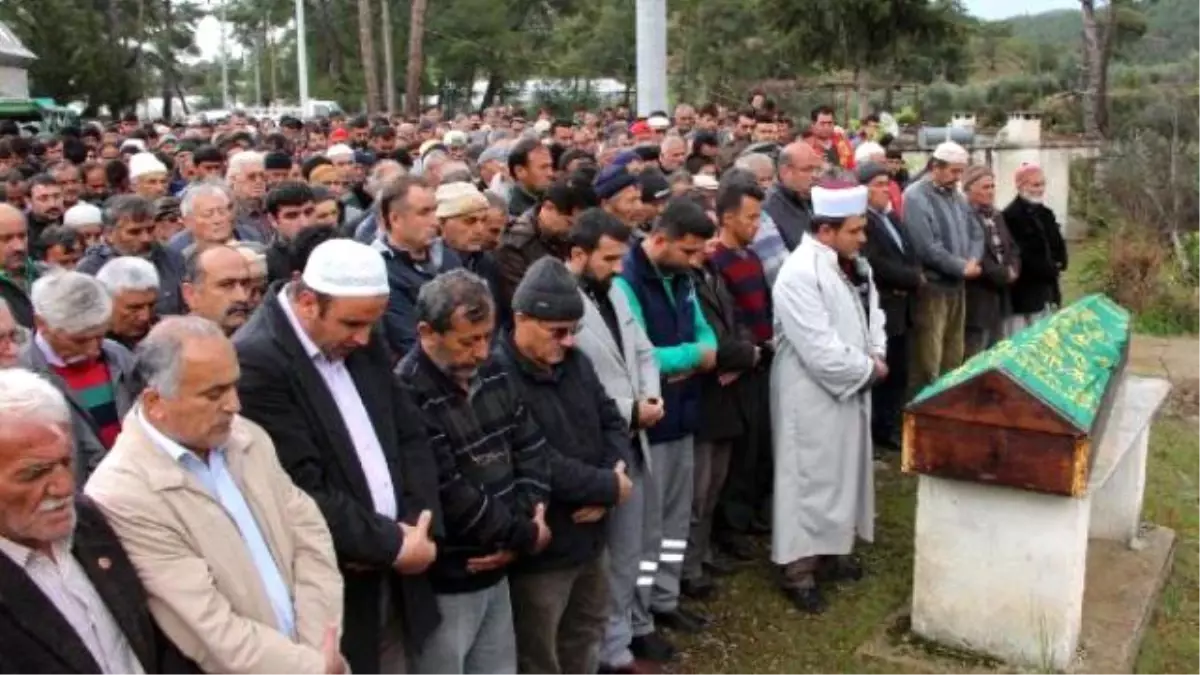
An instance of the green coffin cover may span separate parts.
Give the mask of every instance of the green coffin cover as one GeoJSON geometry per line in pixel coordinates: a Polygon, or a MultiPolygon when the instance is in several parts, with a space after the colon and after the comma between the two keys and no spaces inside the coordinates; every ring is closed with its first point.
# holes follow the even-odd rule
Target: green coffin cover
{"type": "Polygon", "coordinates": [[[1082,299],[977,355],[922,390],[910,405],[910,409],[985,372],[998,369],[1083,432],[1090,431],[1111,377],[1119,364],[1129,339],[1129,313],[1106,297],[1097,293],[1082,299]]]}

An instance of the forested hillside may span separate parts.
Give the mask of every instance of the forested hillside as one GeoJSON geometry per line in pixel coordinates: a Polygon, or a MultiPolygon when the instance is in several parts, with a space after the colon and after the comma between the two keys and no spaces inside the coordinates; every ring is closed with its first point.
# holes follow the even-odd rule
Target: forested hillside
{"type": "MultiPolygon", "coordinates": [[[[1194,57],[1200,38],[1200,3],[1195,0],[1154,0],[1138,3],[1145,30],[1143,37],[1116,55],[1118,60],[1141,64],[1174,62],[1194,57]]],[[[1012,36],[1036,46],[1047,45],[1079,45],[1081,32],[1081,19],[1079,10],[1056,10],[1009,19],[1002,22],[1011,27],[1012,36]]]]}

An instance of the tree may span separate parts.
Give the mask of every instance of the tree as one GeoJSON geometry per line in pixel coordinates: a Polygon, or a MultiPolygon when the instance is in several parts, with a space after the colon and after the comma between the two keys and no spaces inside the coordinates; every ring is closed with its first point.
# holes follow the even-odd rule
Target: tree
{"type": "Polygon", "coordinates": [[[406,115],[411,118],[415,118],[420,113],[421,101],[421,80],[423,61],[423,47],[426,0],[412,0],[408,54],[408,62],[406,72],[406,83],[404,107],[406,115]]]}
{"type": "Polygon", "coordinates": [[[1105,138],[1108,134],[1108,69],[1115,47],[1137,40],[1145,31],[1146,25],[1143,17],[1130,0],[1111,0],[1107,6],[1100,7],[1096,0],[1080,0],[1083,30],[1083,53],[1086,76],[1083,98],[1084,132],[1090,137],[1105,138]]]}
{"type": "Polygon", "coordinates": [[[94,0],[85,4],[66,0],[7,0],[0,4],[0,17],[39,59],[29,66],[33,93],[65,102],[82,102],[85,115],[95,115],[102,106],[115,115],[134,107],[154,73],[173,77],[177,55],[193,47],[194,23],[199,14],[191,4],[178,0],[168,4],[162,0],[94,0]]]}
{"type": "Polygon", "coordinates": [[[382,46],[384,61],[385,106],[389,115],[395,114],[396,110],[395,95],[396,91],[395,78],[395,66],[392,40],[393,28],[390,11],[391,0],[381,0],[381,22],[382,46]]]}
{"type": "Polygon", "coordinates": [[[373,8],[371,0],[357,0],[359,38],[361,50],[361,66],[365,82],[366,100],[366,108],[368,113],[378,112],[382,107],[379,85],[379,81],[374,43],[373,16],[373,8]]]}

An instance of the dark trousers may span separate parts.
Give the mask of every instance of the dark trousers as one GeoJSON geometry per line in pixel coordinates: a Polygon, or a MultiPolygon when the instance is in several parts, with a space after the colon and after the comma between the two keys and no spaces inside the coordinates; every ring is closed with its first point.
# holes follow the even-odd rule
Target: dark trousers
{"type": "Polygon", "coordinates": [[[714,512],[726,478],[732,450],[732,441],[695,441],[694,485],[688,546],[685,557],[682,578],[689,581],[694,581],[703,577],[703,564],[711,560],[711,536],[714,512]]]}
{"type": "Polygon", "coordinates": [[[600,642],[607,622],[609,597],[607,555],[601,554],[588,563],[570,568],[509,575],[518,659],[518,672],[523,673],[597,673],[600,642]]]}
{"type": "Polygon", "coordinates": [[[770,505],[773,486],[773,461],[769,404],[770,359],[764,358],[756,369],[743,375],[738,382],[747,412],[746,433],[734,442],[725,484],[720,497],[714,526],[716,539],[732,534],[746,533],[756,518],[769,522],[770,505]]]}
{"type": "Polygon", "coordinates": [[[906,334],[887,337],[887,351],[886,364],[889,372],[887,378],[876,384],[872,391],[872,435],[874,439],[885,441],[899,438],[902,430],[902,412],[905,404],[908,380],[908,339],[906,334]]]}

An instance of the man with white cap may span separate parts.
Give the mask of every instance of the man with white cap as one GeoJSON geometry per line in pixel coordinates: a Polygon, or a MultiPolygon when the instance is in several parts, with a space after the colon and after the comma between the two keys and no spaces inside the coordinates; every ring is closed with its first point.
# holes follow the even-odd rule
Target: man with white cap
{"type": "Polygon", "coordinates": [[[870,542],[873,538],[874,502],[870,394],[873,383],[887,376],[885,322],[869,266],[859,252],[866,240],[867,187],[845,183],[825,183],[812,189],[813,217],[810,232],[782,266],[772,292],[778,349],[772,365],[770,402],[775,454],[774,513],[787,515],[774,520],[771,561],[780,566],[782,588],[788,599],[803,612],[818,613],[825,608],[820,583],[861,578],[862,568],[850,557],[856,536],[870,542]]]}
{"type": "Polygon", "coordinates": [[[440,226],[443,240],[448,247],[459,255],[464,267],[481,276],[488,284],[494,296],[498,298],[500,273],[498,265],[490,253],[484,250],[487,234],[489,202],[482,192],[469,182],[456,182],[439,185],[435,193],[437,208],[436,213],[440,226]]]}
{"type": "Polygon", "coordinates": [[[86,250],[101,243],[103,231],[103,215],[101,209],[87,202],[79,202],[65,211],[63,219],[63,225],[72,230],[78,235],[83,245],[83,249],[86,250]]]}
{"type": "Polygon", "coordinates": [[[371,247],[346,239],[332,239],[315,247],[299,279],[272,286],[261,307],[234,337],[242,374],[238,387],[244,415],[262,426],[273,440],[282,465],[296,485],[313,497],[327,521],[344,579],[344,628],[341,647],[354,673],[402,672],[406,654],[419,647],[440,621],[425,572],[437,553],[430,535],[441,533],[437,470],[417,408],[392,378],[390,355],[376,326],[386,310],[390,290],[385,262],[371,247]]]}
{"type": "Polygon", "coordinates": [[[958,144],[947,141],[935,147],[928,173],[904,191],[904,216],[913,245],[923,266],[927,284],[918,292],[908,380],[908,393],[910,397],[935,380],[938,376],[959,366],[963,362],[966,312],[965,281],[978,278],[982,272],[980,260],[984,252],[984,237],[964,196],[957,187],[969,162],[969,153],[958,144]]]}
{"type": "Polygon", "coordinates": [[[131,157],[128,164],[130,183],[134,191],[140,196],[147,200],[152,201],[167,194],[168,180],[168,168],[151,152],[139,152],[131,157]]]}

